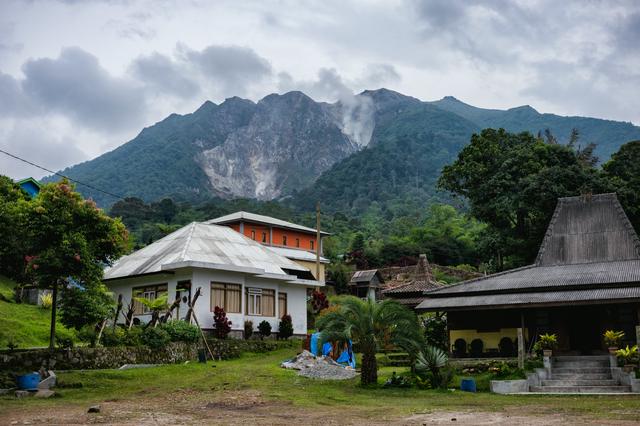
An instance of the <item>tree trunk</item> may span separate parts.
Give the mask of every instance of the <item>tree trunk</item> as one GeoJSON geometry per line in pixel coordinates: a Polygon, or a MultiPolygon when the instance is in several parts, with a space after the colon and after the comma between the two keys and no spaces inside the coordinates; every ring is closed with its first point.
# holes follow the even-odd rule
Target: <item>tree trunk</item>
{"type": "Polygon", "coordinates": [[[361,384],[365,385],[376,384],[377,382],[377,361],[375,356],[375,352],[364,352],[362,360],[361,379],[361,384]]]}
{"type": "Polygon", "coordinates": [[[52,351],[55,349],[55,334],[56,318],[57,296],[58,283],[56,281],[53,286],[52,295],[51,318],[50,329],[50,333],[49,350],[52,351]]]}

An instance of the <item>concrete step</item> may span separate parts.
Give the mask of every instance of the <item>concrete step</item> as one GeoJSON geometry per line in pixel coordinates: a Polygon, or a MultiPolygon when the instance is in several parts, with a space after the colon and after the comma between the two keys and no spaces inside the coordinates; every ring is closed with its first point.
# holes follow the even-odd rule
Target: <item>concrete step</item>
{"type": "Polygon", "coordinates": [[[561,387],[570,386],[617,386],[618,384],[615,380],[611,379],[597,380],[590,380],[581,378],[577,379],[558,379],[554,378],[549,380],[542,380],[542,386],[557,386],[561,387]]]}
{"type": "Polygon", "coordinates": [[[593,361],[585,362],[570,362],[565,361],[561,362],[555,362],[551,364],[553,368],[610,368],[610,363],[608,362],[593,361]]]}
{"type": "Polygon", "coordinates": [[[609,373],[583,373],[579,374],[571,373],[552,373],[552,379],[557,380],[608,380],[612,378],[610,371],[609,373]]]}
{"type": "Polygon", "coordinates": [[[609,361],[609,355],[598,355],[596,356],[556,356],[552,357],[552,361],[567,361],[571,362],[578,361],[609,361]]]}
{"type": "Polygon", "coordinates": [[[555,393],[610,393],[614,394],[621,393],[631,393],[631,386],[531,386],[530,391],[532,392],[555,393]]]}
{"type": "Polygon", "coordinates": [[[584,374],[592,374],[597,373],[610,374],[611,371],[610,368],[604,367],[580,368],[573,368],[575,367],[567,368],[562,367],[558,368],[552,365],[552,370],[551,368],[552,375],[559,373],[561,374],[565,373],[584,374]]]}

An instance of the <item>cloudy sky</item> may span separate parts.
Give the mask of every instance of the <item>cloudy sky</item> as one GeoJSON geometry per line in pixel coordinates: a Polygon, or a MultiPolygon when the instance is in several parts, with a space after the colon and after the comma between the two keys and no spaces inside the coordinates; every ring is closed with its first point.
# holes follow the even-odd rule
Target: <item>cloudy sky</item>
{"type": "MultiPolygon", "coordinates": [[[[257,100],[270,93],[301,89],[316,100],[332,101],[366,89],[385,87],[428,101],[451,95],[478,107],[505,108],[528,104],[542,112],[590,116],[640,123],[640,1],[553,0],[525,1],[480,0],[473,1],[397,0],[374,1],[326,0],[317,1],[79,0],[1,0],[0,5],[0,148],[56,170],[97,156],[133,138],[143,127],[153,124],[172,112],[189,113],[208,99],[218,103],[233,95],[257,100]]],[[[14,177],[41,176],[45,173],[0,155],[0,173],[14,177]]]]}

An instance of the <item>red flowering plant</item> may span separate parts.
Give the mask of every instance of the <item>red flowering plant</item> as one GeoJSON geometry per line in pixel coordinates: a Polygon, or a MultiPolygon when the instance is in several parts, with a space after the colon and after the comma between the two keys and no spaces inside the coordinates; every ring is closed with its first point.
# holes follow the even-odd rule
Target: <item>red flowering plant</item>
{"type": "Polygon", "coordinates": [[[214,334],[216,338],[223,339],[227,337],[231,330],[232,322],[227,318],[225,310],[221,307],[215,306],[214,311],[214,334]]]}

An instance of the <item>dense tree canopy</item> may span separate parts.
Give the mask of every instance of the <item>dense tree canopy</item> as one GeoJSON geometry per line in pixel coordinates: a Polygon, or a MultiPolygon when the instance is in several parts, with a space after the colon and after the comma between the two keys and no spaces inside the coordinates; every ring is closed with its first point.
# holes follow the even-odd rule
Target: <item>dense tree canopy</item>
{"type": "Polygon", "coordinates": [[[618,152],[614,154],[610,160],[603,165],[603,171],[605,175],[609,180],[610,184],[616,191],[618,196],[637,232],[640,232],[640,140],[630,142],[622,146],[618,152]]]}
{"type": "Polygon", "coordinates": [[[467,200],[470,208],[470,214],[489,225],[489,236],[493,243],[489,245],[499,259],[498,269],[503,266],[502,259],[506,254],[511,262],[508,266],[531,262],[534,258],[559,197],[578,195],[582,192],[601,192],[607,189],[607,185],[584,152],[578,152],[570,147],[546,142],[527,133],[513,134],[502,130],[485,129],[479,134],[473,135],[470,143],[459,154],[455,162],[445,167],[439,180],[439,187],[467,200]]]}

